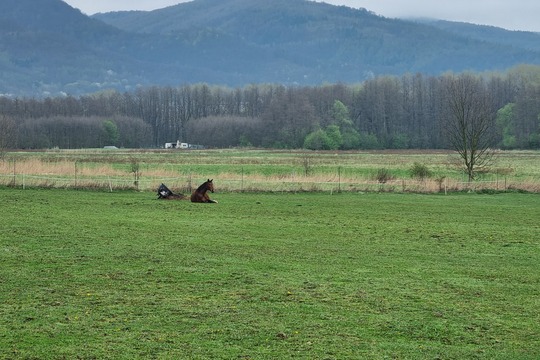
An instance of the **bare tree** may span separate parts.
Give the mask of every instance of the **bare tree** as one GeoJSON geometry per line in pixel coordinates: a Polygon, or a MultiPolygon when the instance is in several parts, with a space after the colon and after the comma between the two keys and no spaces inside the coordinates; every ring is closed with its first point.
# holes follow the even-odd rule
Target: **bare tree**
{"type": "Polygon", "coordinates": [[[495,110],[483,80],[470,74],[463,74],[458,76],[448,76],[443,79],[446,96],[447,113],[446,126],[446,135],[450,145],[459,155],[463,162],[469,181],[473,180],[479,171],[488,167],[493,159],[494,152],[491,147],[494,141],[495,110]]]}

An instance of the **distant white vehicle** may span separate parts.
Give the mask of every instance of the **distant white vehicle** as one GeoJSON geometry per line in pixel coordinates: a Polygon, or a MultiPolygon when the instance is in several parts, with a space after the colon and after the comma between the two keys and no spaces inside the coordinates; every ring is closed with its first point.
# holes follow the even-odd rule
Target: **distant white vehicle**
{"type": "Polygon", "coordinates": [[[173,143],[165,143],[165,149],[188,149],[190,148],[190,144],[181,142],[178,139],[177,142],[173,143]]]}

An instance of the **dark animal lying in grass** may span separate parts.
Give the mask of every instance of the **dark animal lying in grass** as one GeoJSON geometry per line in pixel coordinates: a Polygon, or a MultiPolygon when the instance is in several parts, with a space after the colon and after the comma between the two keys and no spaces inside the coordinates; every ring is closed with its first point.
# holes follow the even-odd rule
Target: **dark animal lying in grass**
{"type": "Polygon", "coordinates": [[[217,203],[217,201],[213,200],[210,199],[208,194],[206,193],[209,191],[213,193],[214,191],[213,180],[209,179],[201,185],[192,193],[191,198],[191,202],[204,203],[217,203]]]}
{"type": "Polygon", "coordinates": [[[173,200],[179,200],[186,199],[185,195],[180,194],[176,194],[171,191],[167,186],[162,183],[159,187],[157,191],[158,197],[158,199],[173,200]]]}

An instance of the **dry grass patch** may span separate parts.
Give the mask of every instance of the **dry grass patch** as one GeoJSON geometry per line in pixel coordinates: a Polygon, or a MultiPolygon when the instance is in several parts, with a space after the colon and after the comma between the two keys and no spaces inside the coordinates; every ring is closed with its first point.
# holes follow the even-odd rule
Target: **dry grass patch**
{"type": "Polygon", "coordinates": [[[155,189],[161,182],[186,192],[209,178],[215,178],[218,191],[353,191],[416,192],[427,193],[449,191],[478,190],[489,190],[502,191],[508,189],[538,192],[540,187],[540,152],[531,151],[517,152],[501,152],[491,171],[480,176],[478,180],[472,183],[467,182],[456,160],[456,156],[448,152],[435,151],[367,152],[320,152],[241,150],[229,149],[179,152],[143,151],[108,152],[95,150],[91,152],[62,150],[44,153],[13,153],[0,163],[0,184],[57,187],[80,187],[135,188],[141,190],[155,189]],[[431,176],[420,179],[412,177],[410,169],[415,163],[425,166],[431,176]],[[383,181],[376,176],[380,169],[388,170],[388,177],[383,181]]]}

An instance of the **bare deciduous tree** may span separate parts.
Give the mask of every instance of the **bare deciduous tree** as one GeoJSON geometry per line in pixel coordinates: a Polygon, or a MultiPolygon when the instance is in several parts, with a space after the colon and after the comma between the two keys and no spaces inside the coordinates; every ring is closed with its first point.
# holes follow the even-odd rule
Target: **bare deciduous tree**
{"type": "Polygon", "coordinates": [[[493,159],[494,152],[492,148],[494,141],[494,132],[495,112],[490,97],[483,80],[470,74],[463,74],[458,76],[449,76],[444,78],[445,84],[447,112],[446,127],[446,135],[450,145],[459,155],[463,162],[464,168],[468,176],[469,181],[473,180],[479,171],[488,167],[493,159]]]}

